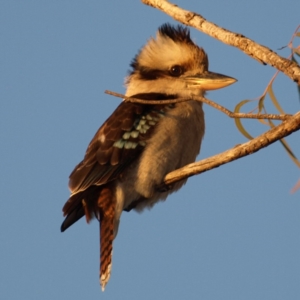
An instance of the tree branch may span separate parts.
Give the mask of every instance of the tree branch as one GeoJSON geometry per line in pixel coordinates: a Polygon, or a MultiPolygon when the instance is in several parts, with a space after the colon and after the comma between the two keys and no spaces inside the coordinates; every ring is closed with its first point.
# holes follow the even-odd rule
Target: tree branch
{"type": "Polygon", "coordinates": [[[240,34],[232,32],[208,21],[199,14],[185,10],[165,0],[142,0],[143,3],[158,9],[169,15],[178,21],[186,25],[193,27],[214,38],[224,43],[238,48],[246,54],[262,63],[271,65],[285,74],[300,85],[300,69],[299,65],[292,61],[282,57],[268,48],[255,42],[252,40],[240,34]]]}
{"type": "MultiPolygon", "coordinates": [[[[224,152],[197,162],[185,166],[166,175],[162,184],[158,186],[158,190],[165,190],[166,187],[176,182],[218,167],[224,164],[254,153],[260,150],[300,129],[300,111],[293,115],[283,115],[281,119],[276,115],[260,114],[266,118],[274,119],[273,115],[282,120],[285,119],[282,123],[248,142],[236,146],[224,152]]],[[[127,101],[145,104],[161,104],[181,102],[189,100],[192,98],[181,98],[169,100],[146,100],[127,97],[124,95],[106,90],[105,93],[122,98],[127,101]]],[[[217,105],[219,105],[203,97],[193,97],[193,100],[200,101],[211,105],[211,102],[217,105]]],[[[240,113],[234,118],[242,117],[247,114],[240,113]]],[[[226,110],[232,114],[236,115],[223,107],[221,111],[226,110]]],[[[225,113],[231,117],[235,117],[229,114],[225,113]]]]}
{"type": "Polygon", "coordinates": [[[236,113],[231,111],[217,103],[204,97],[198,96],[192,96],[183,98],[179,98],[168,100],[149,100],[141,99],[130,97],[126,97],[125,95],[107,90],[105,90],[105,93],[110,95],[124,99],[124,101],[133,102],[135,103],[160,105],[170,104],[188,101],[193,100],[201,102],[206,104],[222,112],[231,118],[239,118],[258,119],[281,120],[285,120],[293,116],[290,114],[283,114],[279,115],[275,114],[264,114],[258,113],[260,114],[244,113],[236,113]]]}
{"type": "Polygon", "coordinates": [[[165,176],[164,181],[161,187],[170,185],[178,181],[204,172],[220,166],[243,157],[252,154],[269,145],[283,138],[300,129],[300,112],[297,112],[294,116],[284,121],[279,125],[246,143],[238,145],[233,148],[221,153],[208,158],[202,160],[198,162],[187,165],[170,173],[165,176]]]}

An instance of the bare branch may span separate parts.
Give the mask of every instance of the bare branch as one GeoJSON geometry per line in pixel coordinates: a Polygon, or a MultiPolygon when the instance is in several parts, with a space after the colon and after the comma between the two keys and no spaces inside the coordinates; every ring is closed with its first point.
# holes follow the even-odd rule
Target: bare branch
{"type": "Polygon", "coordinates": [[[125,95],[110,91],[106,89],[105,93],[111,95],[122,98],[126,101],[137,103],[146,104],[153,104],[158,105],[163,104],[170,104],[188,101],[193,100],[205,103],[210,106],[211,106],[224,113],[231,118],[237,118],[260,119],[284,120],[285,120],[293,116],[289,114],[280,115],[272,114],[259,114],[239,113],[235,113],[207,98],[199,96],[193,96],[186,98],[179,98],[168,100],[149,100],[139,99],[131,97],[126,97],[125,95]]]}
{"type": "Polygon", "coordinates": [[[166,175],[164,182],[162,186],[167,186],[172,184],[183,179],[196,175],[220,166],[243,157],[252,154],[269,145],[283,138],[300,129],[300,112],[297,112],[294,116],[284,121],[279,125],[266,132],[250,141],[236,146],[235,147],[224,152],[208,158],[202,160],[198,162],[187,165],[180,169],[174,171],[166,175]]]}
{"type": "MultiPolygon", "coordinates": [[[[298,112],[294,115],[280,115],[282,123],[250,141],[240,145],[238,145],[224,152],[192,164],[187,165],[168,174],[166,176],[163,183],[157,188],[162,190],[167,186],[174,184],[176,182],[218,167],[224,164],[254,153],[260,150],[300,129],[300,112],[298,112]]],[[[122,98],[126,101],[128,101],[145,104],[157,104],[176,103],[191,100],[191,98],[181,98],[169,100],[145,100],[128,97],[124,95],[106,90],[105,93],[122,98]]],[[[244,117],[244,115],[251,115],[241,113],[237,114],[231,112],[225,108],[203,97],[193,97],[193,100],[204,102],[214,107],[218,106],[222,107],[221,111],[234,118],[244,117]]],[[[270,118],[274,119],[278,115],[261,114],[257,115],[252,115],[252,118],[270,118]]]]}
{"type": "Polygon", "coordinates": [[[282,57],[268,48],[255,42],[252,40],[240,34],[232,32],[216,25],[208,21],[199,14],[185,10],[165,0],[142,0],[143,3],[156,8],[171,16],[176,20],[184,24],[195,28],[210,36],[219,40],[226,44],[236,47],[246,54],[262,63],[271,65],[285,74],[300,85],[300,69],[299,65],[292,61],[282,57]]]}

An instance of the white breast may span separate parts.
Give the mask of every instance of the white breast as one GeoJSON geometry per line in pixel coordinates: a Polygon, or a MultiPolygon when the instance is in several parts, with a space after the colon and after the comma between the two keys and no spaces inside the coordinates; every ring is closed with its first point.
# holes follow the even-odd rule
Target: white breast
{"type": "Polygon", "coordinates": [[[134,162],[126,171],[123,176],[124,180],[117,183],[117,199],[116,220],[118,220],[123,209],[142,197],[146,199],[137,206],[136,210],[141,211],[146,207],[150,208],[158,201],[166,198],[172,192],[179,189],[187,180],[182,181],[174,185],[170,191],[162,193],[156,190],[156,186],[161,184],[166,174],[187,164],[194,162],[200,150],[201,143],[204,133],[204,115],[201,102],[189,101],[187,102],[177,103],[175,108],[171,109],[166,113],[165,117],[161,119],[152,137],[147,142],[146,146],[139,159],[134,162]]]}

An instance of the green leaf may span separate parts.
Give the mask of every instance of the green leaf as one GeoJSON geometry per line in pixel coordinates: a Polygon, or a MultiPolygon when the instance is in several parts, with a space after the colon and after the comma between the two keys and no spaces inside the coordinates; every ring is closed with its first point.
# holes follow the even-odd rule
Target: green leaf
{"type": "MultiPolygon", "coordinates": [[[[300,49],[296,48],[292,48],[292,53],[295,54],[300,57],[300,49]]],[[[294,57],[294,60],[292,56],[292,61],[296,62],[297,63],[298,63],[294,57]]]]}
{"type": "MultiPolygon", "coordinates": [[[[299,97],[299,102],[300,100],[300,85],[296,84],[299,97]]],[[[297,63],[298,64],[297,60],[295,58],[293,54],[291,60],[297,63]]],[[[296,54],[300,56],[300,55],[296,53],[296,54]]]]}
{"type": "Polygon", "coordinates": [[[264,105],[264,100],[266,95],[264,95],[259,99],[258,108],[258,113],[261,113],[262,109],[263,111],[264,105]]]}
{"type": "MultiPolygon", "coordinates": [[[[264,105],[264,100],[266,95],[264,95],[259,99],[258,108],[258,113],[261,113],[263,109],[265,111],[266,111],[264,105]]],[[[263,119],[258,119],[258,121],[264,125],[269,126],[267,122],[263,119]]]]}
{"type": "Polygon", "coordinates": [[[272,84],[271,84],[268,89],[269,97],[270,95],[271,100],[276,108],[281,114],[285,114],[284,110],[282,108],[276,98],[274,92],[272,88],[272,84]]]}
{"type": "MultiPolygon", "coordinates": [[[[253,137],[247,132],[243,126],[240,118],[235,118],[235,123],[239,131],[247,138],[251,140],[253,137]]],[[[236,106],[234,110],[235,113],[239,113],[242,106],[246,104],[247,103],[251,102],[253,100],[244,100],[240,102],[236,105],[236,106]]]]}
{"type": "MultiPolygon", "coordinates": [[[[289,156],[296,165],[300,168],[300,162],[295,155],[288,144],[285,139],[280,139],[280,142],[288,154],[289,156]]],[[[270,120],[268,120],[269,123],[271,128],[275,127],[274,123],[270,120]]]]}

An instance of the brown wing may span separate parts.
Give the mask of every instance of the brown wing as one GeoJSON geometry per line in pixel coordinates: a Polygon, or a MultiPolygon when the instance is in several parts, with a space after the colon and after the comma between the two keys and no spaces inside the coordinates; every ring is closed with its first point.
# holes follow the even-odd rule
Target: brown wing
{"type": "Polygon", "coordinates": [[[101,127],[94,136],[88,147],[83,161],[76,166],[70,176],[69,187],[72,194],[74,194],[84,190],[93,185],[102,185],[116,178],[125,165],[129,161],[141,152],[143,147],[139,142],[140,136],[136,138],[130,137],[135,128],[135,122],[139,121],[145,111],[145,106],[134,104],[135,103],[122,102],[114,112],[101,127]]]}
{"type": "Polygon", "coordinates": [[[83,161],[78,164],[73,171],[70,176],[69,186],[71,191],[71,195],[63,208],[64,216],[67,216],[61,227],[61,231],[65,230],[79,219],[85,214],[88,222],[93,216],[93,212],[98,211],[95,208],[100,191],[104,185],[119,177],[123,170],[135,159],[140,155],[160,118],[164,116],[166,110],[173,107],[169,105],[163,106],[145,105],[127,102],[122,102],[114,112],[101,127],[97,132],[88,147],[83,161]]]}

